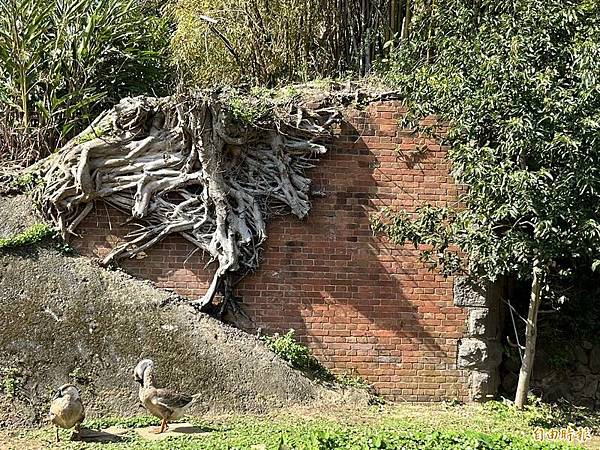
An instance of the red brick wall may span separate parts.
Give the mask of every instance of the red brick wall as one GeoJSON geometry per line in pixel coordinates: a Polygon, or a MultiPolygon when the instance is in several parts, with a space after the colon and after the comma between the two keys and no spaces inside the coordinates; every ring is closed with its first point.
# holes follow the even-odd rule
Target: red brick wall
{"type": "MultiPolygon", "coordinates": [[[[397,247],[371,235],[368,216],[383,205],[412,209],[425,202],[443,205],[456,200],[457,188],[450,177],[445,148],[433,139],[419,138],[408,131],[398,129],[397,122],[405,110],[396,102],[374,103],[365,111],[349,112],[348,121],[338,131],[333,148],[310,173],[314,190],[323,190],[327,197],[314,199],[309,217],[304,222],[288,216],[268,225],[268,237],[259,270],[240,284],[238,292],[243,298],[243,304],[255,327],[270,332],[295,329],[299,339],[308,344],[323,363],[335,371],[359,375],[373,383],[381,394],[392,400],[423,401],[467,398],[466,373],[456,368],[457,344],[465,329],[465,312],[452,304],[452,281],[430,271],[420,263],[412,246],[397,247]],[[427,153],[415,154],[423,145],[427,145],[427,153]]],[[[170,237],[147,252],[147,258],[123,261],[122,266],[132,274],[153,280],[161,287],[171,288],[183,295],[195,297],[202,295],[211,276],[200,253],[180,237],[170,237]]],[[[121,225],[125,216],[100,204],[80,228],[83,238],[75,243],[84,254],[102,256],[132,227],[121,225]]]]}

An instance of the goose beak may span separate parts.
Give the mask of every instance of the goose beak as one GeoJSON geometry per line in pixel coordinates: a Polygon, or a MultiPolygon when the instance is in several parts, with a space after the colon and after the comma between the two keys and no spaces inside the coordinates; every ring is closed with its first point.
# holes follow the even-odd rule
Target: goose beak
{"type": "Polygon", "coordinates": [[[61,394],[61,390],[59,389],[57,390],[56,390],[52,400],[55,400],[61,397],[62,396],[61,394]]]}

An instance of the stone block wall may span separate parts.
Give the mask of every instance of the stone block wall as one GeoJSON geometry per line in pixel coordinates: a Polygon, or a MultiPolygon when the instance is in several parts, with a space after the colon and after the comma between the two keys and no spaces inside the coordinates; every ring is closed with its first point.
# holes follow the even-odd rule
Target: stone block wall
{"type": "MultiPolygon", "coordinates": [[[[371,235],[368,216],[383,206],[412,210],[425,202],[441,205],[456,202],[458,190],[450,175],[445,147],[434,139],[422,137],[398,127],[398,121],[406,111],[398,102],[373,103],[364,111],[350,111],[337,132],[331,149],[309,173],[313,180],[313,190],[325,194],[313,199],[313,208],[305,221],[285,216],[270,223],[259,270],[240,284],[237,292],[243,299],[243,306],[251,320],[245,327],[269,333],[295,329],[299,339],[309,345],[323,363],[337,372],[358,375],[373,383],[380,393],[391,400],[412,401],[466,400],[475,397],[473,387],[493,385],[497,357],[488,316],[483,312],[491,310],[489,304],[464,306],[455,302],[454,281],[429,270],[418,258],[418,252],[411,246],[398,247],[371,235]],[[472,359],[480,357],[488,361],[482,365],[473,364],[472,359]]],[[[193,298],[203,294],[212,273],[201,253],[180,237],[172,236],[158,244],[139,259],[122,261],[122,267],[134,275],[152,280],[159,286],[193,298]]],[[[135,225],[124,223],[124,215],[98,202],[94,211],[79,228],[82,237],[75,244],[81,252],[90,256],[102,256],[135,225]]],[[[443,133],[444,127],[430,119],[427,123],[443,133]]]]}
{"type": "Polygon", "coordinates": [[[501,299],[502,289],[500,281],[496,284],[479,282],[463,277],[455,277],[454,286],[454,304],[463,307],[467,314],[467,324],[464,336],[459,342],[457,367],[471,371],[468,384],[469,390],[469,397],[475,400],[486,400],[495,397],[500,381],[498,369],[502,361],[501,328],[501,299]]]}
{"type": "MultiPolygon", "coordinates": [[[[556,359],[556,349],[543,340],[538,343],[530,387],[532,393],[548,402],[556,402],[563,399],[572,404],[586,407],[591,409],[600,410],[600,343],[587,341],[573,341],[570,347],[568,358],[557,363],[556,359]]],[[[512,395],[516,390],[519,372],[520,361],[515,357],[504,359],[501,371],[502,381],[501,391],[505,395],[512,395]]]]}

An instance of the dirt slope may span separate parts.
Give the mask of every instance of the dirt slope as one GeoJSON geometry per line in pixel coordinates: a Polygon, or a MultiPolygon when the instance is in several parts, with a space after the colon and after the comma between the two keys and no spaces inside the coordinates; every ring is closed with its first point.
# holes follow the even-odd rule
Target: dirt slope
{"type": "MultiPolygon", "coordinates": [[[[129,415],[141,412],[137,398],[137,386],[131,378],[132,367],[144,356],[154,359],[161,384],[192,393],[202,393],[202,404],[194,412],[261,412],[281,406],[309,404],[316,401],[339,402],[345,394],[316,384],[268,350],[254,337],[195,311],[179,298],[120,272],[101,269],[85,258],[63,255],[50,244],[13,251],[0,251],[0,375],[3,381],[0,396],[0,424],[19,424],[36,422],[45,414],[53,389],[64,383],[76,381],[82,389],[89,417],[105,415],[129,415]]],[[[22,230],[23,223],[31,220],[24,197],[0,200],[0,237],[22,230]]]]}

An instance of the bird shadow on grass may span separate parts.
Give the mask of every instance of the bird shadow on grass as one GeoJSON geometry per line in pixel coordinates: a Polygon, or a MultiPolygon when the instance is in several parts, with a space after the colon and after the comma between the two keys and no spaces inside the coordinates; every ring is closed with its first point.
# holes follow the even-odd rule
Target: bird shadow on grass
{"type": "Polygon", "coordinates": [[[204,426],[189,425],[185,425],[172,430],[173,433],[189,434],[208,433],[218,431],[223,431],[218,429],[210,427],[204,426]]]}
{"type": "Polygon", "coordinates": [[[112,432],[110,431],[87,429],[89,428],[82,428],[79,440],[83,442],[90,442],[109,443],[122,442],[128,439],[125,435],[128,430],[124,429],[116,429],[112,432]]]}

